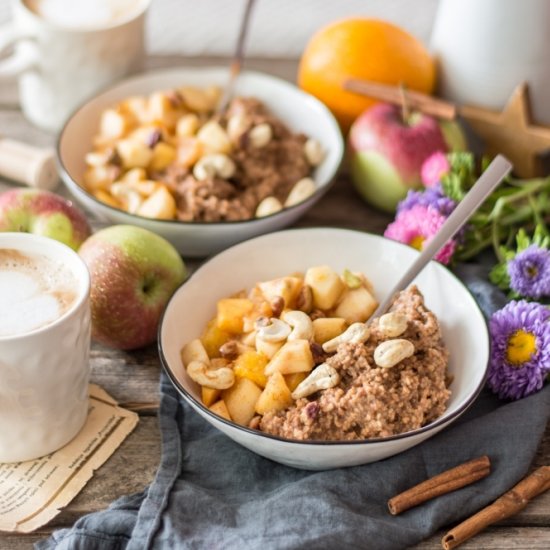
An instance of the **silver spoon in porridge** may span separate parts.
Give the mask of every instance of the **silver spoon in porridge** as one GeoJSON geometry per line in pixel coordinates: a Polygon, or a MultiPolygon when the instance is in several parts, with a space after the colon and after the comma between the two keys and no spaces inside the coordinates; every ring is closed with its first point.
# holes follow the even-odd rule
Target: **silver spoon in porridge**
{"type": "Polygon", "coordinates": [[[248,31],[251,13],[255,2],[255,0],[247,0],[246,6],[242,18],[236,47],[230,66],[230,71],[229,80],[226,85],[220,101],[216,109],[216,114],[221,115],[226,109],[233,94],[236,80],[241,70],[244,54],[244,47],[246,38],[248,31]]]}
{"type": "Polygon", "coordinates": [[[437,233],[417,257],[374,312],[367,323],[385,313],[393,302],[397,293],[406,288],[445,244],[451,238],[463,227],[471,216],[508,174],[512,168],[511,162],[502,155],[498,155],[490,164],[465,196],[456,207],[437,233]]]}

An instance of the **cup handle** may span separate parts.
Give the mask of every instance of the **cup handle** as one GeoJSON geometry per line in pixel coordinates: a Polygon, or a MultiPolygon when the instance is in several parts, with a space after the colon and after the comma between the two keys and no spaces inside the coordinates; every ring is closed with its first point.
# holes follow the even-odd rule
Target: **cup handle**
{"type": "MultiPolygon", "coordinates": [[[[7,78],[12,78],[17,76],[34,65],[36,60],[34,55],[26,48],[17,48],[12,54],[0,62],[0,79],[7,78]]],[[[8,25],[0,28],[0,54],[13,47],[21,40],[30,39],[31,37],[19,31],[12,25],[8,25]]]]}

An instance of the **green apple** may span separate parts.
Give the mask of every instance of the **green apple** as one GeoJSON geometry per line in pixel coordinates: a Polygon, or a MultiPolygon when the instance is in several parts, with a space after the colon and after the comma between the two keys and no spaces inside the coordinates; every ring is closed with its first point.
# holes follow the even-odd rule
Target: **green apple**
{"type": "Polygon", "coordinates": [[[82,243],[91,233],[91,229],[83,212],[70,201],[54,193],[43,190],[24,188],[14,188],[0,194],[0,231],[27,232],[55,239],[77,250],[82,243]]]}
{"type": "Polygon", "coordinates": [[[175,290],[185,279],[186,267],[178,252],[167,240],[144,228],[128,225],[114,225],[98,231],[86,240],[78,252],[89,268],[91,279],[92,337],[97,341],[113,348],[127,350],[141,348],[156,340],[159,321],[166,304],[175,290]]]}
{"type": "Polygon", "coordinates": [[[412,112],[405,121],[401,108],[387,103],[379,103],[368,109],[352,124],[348,143],[352,181],[362,197],[369,203],[383,211],[394,212],[399,201],[405,197],[408,190],[421,187],[420,170],[423,163],[431,154],[437,151],[447,152],[464,150],[466,146],[465,136],[459,124],[453,121],[443,121],[418,112],[412,112]]]}

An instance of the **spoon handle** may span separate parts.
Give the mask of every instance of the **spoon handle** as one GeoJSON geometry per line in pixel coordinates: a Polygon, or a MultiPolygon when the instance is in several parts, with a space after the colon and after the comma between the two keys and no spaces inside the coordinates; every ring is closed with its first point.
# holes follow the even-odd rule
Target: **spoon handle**
{"type": "Polygon", "coordinates": [[[232,95],[235,81],[241,70],[242,61],[244,56],[244,47],[248,29],[250,17],[255,0],[247,0],[245,10],[242,19],[236,47],[230,66],[230,70],[229,79],[224,91],[221,99],[216,110],[217,114],[223,113],[228,105],[232,95]]]}
{"type": "Polygon", "coordinates": [[[396,293],[406,288],[426,265],[445,244],[467,221],[470,217],[500,183],[503,179],[512,169],[512,165],[503,155],[498,155],[487,168],[462,200],[458,204],[435,236],[427,245],[397,283],[385,300],[381,302],[371,318],[382,315],[391,306],[396,293]]]}

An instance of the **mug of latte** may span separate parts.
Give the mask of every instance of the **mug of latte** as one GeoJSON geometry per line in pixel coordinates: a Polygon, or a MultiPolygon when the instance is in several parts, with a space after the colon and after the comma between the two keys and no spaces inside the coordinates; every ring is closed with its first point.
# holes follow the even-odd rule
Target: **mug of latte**
{"type": "Polygon", "coordinates": [[[26,233],[8,233],[0,233],[0,462],[15,462],[34,459],[57,450],[73,439],[85,423],[88,407],[89,358],[91,323],[89,295],[90,291],[90,278],[86,265],[76,252],[55,240],[26,233]]]}
{"type": "Polygon", "coordinates": [[[28,119],[41,128],[55,132],[59,130],[72,111],[97,91],[112,82],[139,69],[143,60],[145,13],[151,0],[12,0],[13,21],[0,29],[0,55],[14,52],[0,61],[0,79],[18,78],[19,96],[22,109],[28,119]]]}

